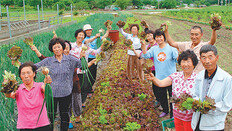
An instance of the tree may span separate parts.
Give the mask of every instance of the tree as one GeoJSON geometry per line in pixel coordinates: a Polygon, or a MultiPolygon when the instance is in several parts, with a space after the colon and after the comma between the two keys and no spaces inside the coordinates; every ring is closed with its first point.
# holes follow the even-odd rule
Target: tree
{"type": "Polygon", "coordinates": [[[134,6],[135,6],[139,7],[143,5],[144,4],[140,1],[142,0],[132,0],[133,7],[134,6]]]}
{"type": "Polygon", "coordinates": [[[75,9],[79,10],[88,9],[89,9],[89,6],[87,2],[81,1],[75,4],[73,5],[75,5],[75,9]]]}
{"type": "Polygon", "coordinates": [[[176,8],[177,4],[176,0],[163,0],[165,1],[161,1],[160,6],[163,8],[169,9],[174,8],[176,8]]]}
{"type": "Polygon", "coordinates": [[[151,5],[152,4],[152,0],[142,0],[143,5],[151,5]]]}
{"type": "Polygon", "coordinates": [[[97,8],[104,9],[106,5],[107,6],[112,4],[112,0],[95,0],[95,5],[97,8]]]}
{"type": "Polygon", "coordinates": [[[126,8],[128,6],[132,5],[132,0],[116,0],[114,4],[121,8],[122,10],[126,8]]]}

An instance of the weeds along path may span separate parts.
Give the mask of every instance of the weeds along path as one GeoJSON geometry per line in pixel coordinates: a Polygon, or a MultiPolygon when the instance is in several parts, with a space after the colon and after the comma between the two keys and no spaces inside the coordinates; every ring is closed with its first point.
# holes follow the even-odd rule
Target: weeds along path
{"type": "MultiPolygon", "coordinates": [[[[190,22],[177,20],[172,19],[155,15],[149,15],[133,14],[137,17],[142,20],[143,19],[147,21],[147,22],[150,26],[149,27],[153,30],[154,30],[160,27],[161,24],[167,21],[169,21],[173,24],[169,26],[169,32],[174,41],[191,41],[189,32],[191,27],[195,25],[198,25],[202,27],[203,31],[203,35],[202,40],[205,41],[210,41],[212,30],[210,26],[202,24],[198,24],[190,22]]],[[[218,63],[221,68],[232,74],[232,65],[231,67],[232,61],[232,35],[232,30],[227,30],[224,28],[223,28],[217,31],[217,39],[215,45],[217,47],[219,55],[219,59],[218,63]]]]}

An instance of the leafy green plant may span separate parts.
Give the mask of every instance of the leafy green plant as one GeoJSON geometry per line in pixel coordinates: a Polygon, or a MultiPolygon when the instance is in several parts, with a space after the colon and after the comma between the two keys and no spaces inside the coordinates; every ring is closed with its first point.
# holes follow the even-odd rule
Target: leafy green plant
{"type": "Polygon", "coordinates": [[[144,101],[144,99],[145,99],[147,95],[143,93],[142,94],[138,94],[139,99],[142,101],[144,101]]]}
{"type": "Polygon", "coordinates": [[[129,122],[127,124],[126,122],[126,127],[122,128],[125,130],[133,131],[141,128],[141,125],[139,124],[136,123],[138,122],[131,122],[133,123],[129,122]]]}

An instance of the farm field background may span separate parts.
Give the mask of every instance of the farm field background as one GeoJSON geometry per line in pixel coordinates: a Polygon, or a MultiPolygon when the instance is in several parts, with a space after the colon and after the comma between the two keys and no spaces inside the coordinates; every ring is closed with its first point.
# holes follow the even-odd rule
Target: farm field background
{"type": "MultiPolygon", "coordinates": [[[[106,29],[103,23],[107,20],[113,21],[113,29],[117,30],[118,28],[116,24],[118,20],[127,21],[131,23],[135,22],[135,21],[139,23],[139,20],[146,20],[148,23],[150,28],[154,30],[159,28],[160,24],[169,20],[172,24],[169,28],[170,34],[175,41],[190,41],[189,35],[188,33],[191,26],[196,25],[200,25],[204,29],[203,41],[210,41],[211,31],[210,26],[199,23],[203,21],[197,20],[201,13],[199,13],[195,16],[193,21],[199,21],[196,23],[190,22],[183,20],[177,20],[146,13],[142,14],[135,13],[134,15],[130,14],[121,13],[117,16],[110,14],[95,14],[85,18],[80,17],[77,23],[69,26],[58,28],[56,31],[57,35],[64,39],[75,41],[74,34],[75,30],[83,27],[83,25],[88,23],[91,24],[94,29],[92,34],[96,34],[100,28],[106,29]]],[[[98,90],[94,96],[88,101],[86,110],[84,110],[84,120],[91,119],[84,124],[85,126],[79,127],[83,129],[91,127],[87,122],[91,123],[91,120],[98,121],[101,114],[98,110],[102,109],[103,110],[109,107],[110,101],[114,101],[114,98],[105,98],[109,95],[115,95],[107,92],[112,92],[117,91],[119,95],[123,91],[124,94],[129,93],[122,88],[115,88],[119,86],[115,82],[119,82],[123,83],[122,79],[124,74],[126,61],[125,52],[127,49],[119,42],[115,49],[108,53],[108,60],[109,64],[101,68],[105,69],[101,72],[108,77],[101,76],[97,81],[95,87],[98,90]],[[102,98],[98,101],[94,101],[94,97],[102,98]],[[90,108],[93,103],[97,104],[90,108]],[[114,81],[107,84],[108,81],[114,81]],[[90,110],[94,108],[95,112],[90,110]],[[89,115],[94,114],[93,117],[89,115]]],[[[232,31],[223,28],[217,32],[217,39],[216,44],[219,54],[219,66],[231,74],[232,74],[232,66],[231,68],[232,60],[232,42],[231,44],[232,36],[232,31]]],[[[13,67],[10,60],[7,56],[7,51],[14,45],[18,45],[24,50],[20,61],[24,62],[29,60],[35,62],[40,62],[34,52],[31,51],[28,46],[21,41],[19,41],[12,44],[0,46],[1,57],[0,62],[0,74],[3,74],[4,70],[7,70],[17,74],[17,68],[13,67]]],[[[16,130],[16,119],[17,113],[15,101],[4,97],[2,93],[0,93],[0,130],[16,130]]],[[[111,119],[111,114],[106,119],[108,123],[120,123],[116,126],[123,128],[127,122],[139,121],[133,119],[129,119],[132,115],[132,111],[128,110],[126,106],[120,105],[115,106],[119,112],[115,114],[115,120],[111,119]],[[118,116],[128,118],[125,121],[118,119],[118,116]]],[[[46,56],[50,56],[52,55],[48,49],[48,42],[53,36],[52,31],[34,36],[35,46],[46,56]]],[[[146,99],[148,103],[152,101],[153,96],[150,91],[150,83],[141,84],[135,81],[134,81],[132,85],[128,85],[128,87],[141,87],[136,89],[137,94],[144,92],[149,98],[146,99]]],[[[187,14],[186,18],[195,14],[194,11],[180,11],[179,15],[187,14]]],[[[227,118],[227,129],[231,129],[232,121],[231,112],[227,118]]],[[[166,11],[163,15],[170,17],[173,16],[177,16],[177,11],[172,12],[166,11]]],[[[208,23],[210,14],[215,13],[212,11],[206,11],[209,16],[204,18],[204,23],[208,23]]],[[[223,16],[222,14],[222,23],[231,27],[231,20],[232,18],[231,13],[227,16],[231,16],[228,24],[224,23],[223,16]]],[[[160,127],[162,119],[153,122],[156,126],[154,127],[160,127]]],[[[158,111],[149,108],[142,113],[146,114],[146,111],[152,111],[156,115],[158,111]]],[[[42,75],[38,76],[37,81],[42,81],[42,75]]],[[[105,125],[100,123],[96,125],[100,125],[99,129],[104,129],[100,126],[105,125]]],[[[118,95],[124,99],[129,96],[124,96],[118,95]]],[[[214,12],[220,12],[220,7],[214,12]]],[[[144,103],[137,99],[136,102],[144,103]]],[[[228,12],[232,11],[230,6],[228,12]]],[[[0,82],[4,80],[0,77],[0,82]]],[[[228,20],[225,14],[226,20],[228,20]]],[[[130,89],[124,88],[128,90],[130,89]]],[[[154,119],[156,118],[157,114],[154,119]]]]}

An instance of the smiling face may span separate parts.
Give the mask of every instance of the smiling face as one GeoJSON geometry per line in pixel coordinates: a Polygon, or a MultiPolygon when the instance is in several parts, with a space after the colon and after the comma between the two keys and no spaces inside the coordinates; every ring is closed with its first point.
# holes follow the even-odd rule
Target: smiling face
{"type": "Polygon", "coordinates": [[[138,28],[135,26],[134,25],[131,29],[131,33],[134,35],[137,35],[138,33],[138,28]]]}
{"type": "Polygon", "coordinates": [[[153,42],[154,40],[153,34],[151,33],[150,33],[146,35],[146,37],[148,41],[149,42],[153,42]]]}
{"type": "Polygon", "coordinates": [[[77,42],[82,43],[83,39],[84,41],[85,36],[84,32],[79,32],[76,38],[77,40],[77,42]]]}
{"type": "Polygon", "coordinates": [[[216,69],[218,58],[219,60],[219,56],[217,54],[216,57],[213,51],[210,51],[206,53],[202,53],[200,57],[200,59],[204,67],[208,72],[213,71],[216,69]]]}
{"type": "Polygon", "coordinates": [[[191,29],[190,33],[190,37],[192,41],[193,44],[198,45],[200,42],[203,35],[201,32],[202,31],[198,28],[196,29],[191,29]]]}
{"type": "Polygon", "coordinates": [[[185,73],[193,72],[194,68],[193,62],[191,58],[186,59],[188,60],[181,60],[181,63],[180,64],[183,71],[185,73]]]}
{"type": "Polygon", "coordinates": [[[156,42],[160,45],[164,43],[164,36],[162,35],[160,36],[156,36],[155,38],[156,42]]]}
{"type": "Polygon", "coordinates": [[[85,31],[87,36],[90,37],[92,33],[92,29],[88,30],[85,31]]]}
{"type": "Polygon", "coordinates": [[[53,45],[52,49],[55,55],[58,56],[62,55],[64,51],[60,43],[55,43],[57,44],[53,45]]]}
{"type": "Polygon", "coordinates": [[[25,85],[29,85],[34,81],[35,73],[34,71],[33,73],[32,67],[28,66],[27,67],[23,67],[21,71],[20,77],[22,80],[22,81],[25,85]]]}

